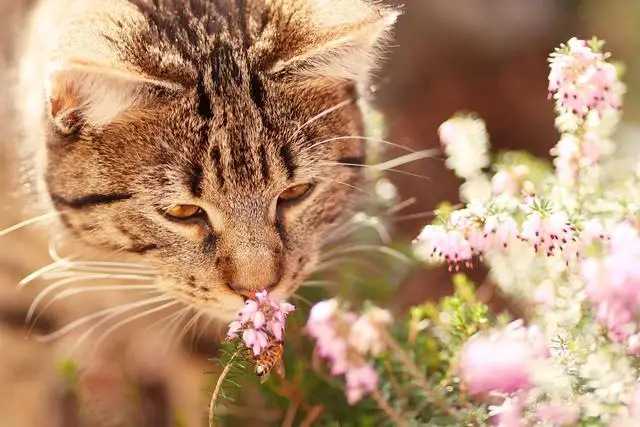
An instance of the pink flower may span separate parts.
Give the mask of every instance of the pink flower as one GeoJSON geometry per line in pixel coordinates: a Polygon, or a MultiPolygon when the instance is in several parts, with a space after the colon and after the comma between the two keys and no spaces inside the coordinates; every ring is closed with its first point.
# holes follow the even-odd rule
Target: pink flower
{"type": "Polygon", "coordinates": [[[520,236],[521,240],[531,243],[535,250],[537,252],[552,256],[557,253],[562,253],[564,257],[567,261],[581,254],[582,247],[578,242],[576,235],[575,227],[570,223],[564,213],[559,212],[548,215],[544,215],[536,211],[528,215],[522,225],[520,236]]]}
{"type": "Polygon", "coordinates": [[[475,212],[468,209],[453,212],[446,226],[428,225],[424,227],[419,236],[414,240],[414,244],[420,245],[431,259],[443,259],[449,264],[450,270],[459,270],[460,266],[472,267],[472,261],[475,256],[481,256],[485,253],[492,250],[504,250],[507,246],[510,239],[518,235],[517,224],[512,218],[498,218],[494,216],[485,217],[483,212],[475,212]]]}
{"type": "Polygon", "coordinates": [[[250,300],[246,301],[244,307],[238,311],[238,319],[230,323],[227,335],[227,339],[237,339],[240,335],[244,343],[247,348],[251,349],[254,355],[258,356],[263,350],[269,346],[270,337],[273,337],[276,341],[281,342],[283,338],[286,316],[296,308],[285,301],[279,302],[269,299],[266,291],[256,294],[256,300],[250,300]]]}
{"type": "Polygon", "coordinates": [[[392,319],[388,311],[373,307],[363,314],[359,316],[354,313],[343,310],[336,299],[330,299],[318,303],[311,309],[306,328],[307,333],[316,341],[315,353],[329,362],[331,374],[335,376],[344,375],[347,383],[346,395],[349,404],[354,404],[367,394],[374,390],[377,386],[378,376],[374,369],[366,360],[371,356],[376,356],[384,350],[384,343],[381,338],[380,328],[384,327],[391,323],[392,319]]]}
{"type": "Polygon", "coordinates": [[[523,401],[526,395],[520,393],[510,397],[505,398],[501,405],[490,407],[490,413],[494,426],[499,427],[526,427],[529,425],[523,417],[523,413],[525,406],[523,401]]]}
{"type": "Polygon", "coordinates": [[[347,389],[346,393],[347,397],[347,402],[351,405],[357,403],[364,395],[376,390],[378,379],[378,375],[371,365],[365,364],[357,368],[347,371],[345,376],[347,389]]]}
{"type": "Polygon", "coordinates": [[[622,223],[615,226],[611,232],[606,255],[602,259],[592,258],[586,259],[582,266],[582,276],[586,284],[587,296],[593,305],[596,312],[596,319],[609,331],[609,338],[615,342],[626,342],[637,330],[637,317],[640,313],[640,237],[637,230],[628,223],[622,223]]]}
{"type": "Polygon", "coordinates": [[[534,328],[527,329],[518,324],[513,324],[510,328],[500,332],[475,334],[462,348],[460,365],[460,376],[472,394],[497,393],[512,393],[517,391],[530,389],[533,385],[531,377],[532,363],[538,358],[548,357],[549,351],[540,333],[534,328]]]}
{"type": "Polygon", "coordinates": [[[607,109],[616,109],[620,107],[622,91],[619,84],[617,72],[614,66],[606,61],[608,55],[593,51],[586,41],[573,38],[568,42],[566,52],[558,51],[551,55],[548,90],[554,96],[560,109],[583,118],[591,110],[601,113],[607,109]]]}
{"type": "Polygon", "coordinates": [[[536,416],[538,420],[543,421],[555,427],[561,427],[572,426],[576,424],[579,418],[580,411],[578,407],[568,404],[564,404],[562,405],[551,402],[544,402],[539,405],[536,411],[536,416]]]}

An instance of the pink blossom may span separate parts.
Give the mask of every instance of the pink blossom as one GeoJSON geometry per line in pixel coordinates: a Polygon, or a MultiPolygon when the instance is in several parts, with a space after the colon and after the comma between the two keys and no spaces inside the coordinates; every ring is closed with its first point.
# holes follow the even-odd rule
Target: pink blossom
{"type": "Polygon", "coordinates": [[[526,395],[522,393],[518,393],[513,396],[504,399],[501,405],[489,407],[493,425],[497,427],[528,427],[529,425],[524,418],[523,414],[525,407],[524,400],[526,395]]]}
{"type": "Polygon", "coordinates": [[[544,215],[536,211],[528,215],[522,225],[520,236],[521,239],[532,244],[536,252],[542,253],[551,256],[557,253],[562,253],[564,257],[568,260],[580,254],[582,248],[577,242],[576,231],[575,227],[570,223],[564,213],[559,212],[548,215],[544,215]]]}
{"type": "Polygon", "coordinates": [[[373,307],[363,314],[359,316],[352,312],[343,310],[336,299],[330,299],[318,303],[311,309],[306,328],[307,333],[316,341],[315,353],[329,362],[331,374],[335,376],[345,375],[347,386],[346,394],[349,404],[354,404],[367,394],[374,390],[377,385],[378,377],[374,369],[367,361],[370,356],[375,357],[384,350],[384,342],[379,329],[391,323],[392,319],[388,311],[373,307]]]}
{"type": "Polygon", "coordinates": [[[549,351],[539,331],[534,328],[524,328],[519,324],[515,324],[508,328],[499,332],[477,334],[464,344],[462,351],[460,365],[460,375],[469,390],[473,394],[496,393],[510,393],[520,390],[530,389],[533,385],[531,374],[532,364],[536,359],[548,357],[549,351]]]}
{"type": "Polygon", "coordinates": [[[586,259],[582,265],[582,276],[585,280],[587,295],[594,307],[596,314],[596,319],[609,331],[609,338],[616,342],[626,342],[637,330],[637,317],[640,312],[640,237],[637,230],[628,223],[624,222],[615,226],[611,232],[606,254],[602,259],[592,258],[586,259]]]}
{"type": "Polygon", "coordinates": [[[269,345],[269,338],[272,337],[277,341],[282,341],[284,332],[286,317],[296,307],[284,301],[278,302],[270,299],[265,291],[256,294],[256,300],[250,300],[246,301],[244,307],[238,311],[238,319],[230,323],[227,335],[227,339],[237,339],[240,335],[246,347],[252,350],[256,357],[269,345]]]}
{"type": "Polygon", "coordinates": [[[414,244],[423,245],[431,258],[443,258],[449,265],[451,270],[458,270],[461,265],[472,268],[472,261],[475,256],[481,256],[488,251],[497,250],[505,250],[511,238],[518,235],[517,224],[512,218],[483,217],[481,213],[462,210],[453,213],[446,226],[426,225],[418,237],[414,240],[414,244]]]}
{"type": "Polygon", "coordinates": [[[537,406],[536,415],[539,421],[543,421],[555,427],[561,427],[572,426],[576,424],[579,418],[580,411],[578,407],[568,404],[559,404],[551,402],[544,402],[537,406]]]}
{"type": "Polygon", "coordinates": [[[615,67],[611,64],[606,62],[607,57],[605,54],[593,51],[586,41],[573,38],[567,43],[567,52],[556,52],[551,56],[548,88],[550,93],[554,95],[559,108],[580,117],[584,117],[589,111],[596,111],[601,113],[607,109],[618,109],[621,104],[621,92],[615,67]]]}
{"type": "Polygon", "coordinates": [[[357,368],[351,369],[347,371],[345,376],[347,389],[346,393],[348,402],[351,406],[356,403],[365,395],[375,390],[378,382],[378,375],[371,365],[365,364],[357,368]]]}

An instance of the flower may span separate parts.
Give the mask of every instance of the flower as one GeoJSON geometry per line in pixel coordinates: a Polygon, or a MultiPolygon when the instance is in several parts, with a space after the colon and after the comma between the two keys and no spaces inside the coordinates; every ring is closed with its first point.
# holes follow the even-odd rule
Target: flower
{"type": "Polygon", "coordinates": [[[568,40],[567,46],[553,53],[550,58],[549,91],[556,101],[559,110],[569,112],[577,116],[585,116],[592,110],[599,112],[609,109],[618,109],[621,104],[621,96],[624,91],[618,81],[618,75],[614,65],[606,62],[608,55],[595,51],[586,41],[575,38],[568,40]]]}
{"type": "Polygon", "coordinates": [[[379,355],[385,348],[380,329],[388,325],[393,321],[391,315],[388,311],[376,307],[372,307],[359,316],[342,308],[336,299],[330,299],[319,302],[312,307],[306,327],[307,332],[316,342],[316,353],[329,362],[332,376],[344,375],[346,380],[346,395],[349,404],[355,404],[366,394],[370,393],[377,387],[378,375],[373,367],[367,361],[369,357],[379,355]]]}
{"type": "Polygon", "coordinates": [[[536,410],[536,417],[537,419],[555,427],[574,426],[579,418],[580,411],[577,406],[570,404],[560,404],[553,402],[544,402],[539,404],[536,410]]]}
{"type": "Polygon", "coordinates": [[[523,412],[525,408],[523,396],[517,394],[513,396],[505,398],[500,405],[490,407],[490,416],[491,414],[493,424],[497,427],[527,427],[528,423],[523,419],[523,412]]]}
{"type": "Polygon", "coordinates": [[[611,230],[607,254],[602,258],[589,258],[582,264],[581,273],[586,285],[587,296],[596,310],[596,318],[609,332],[610,338],[616,342],[623,342],[629,339],[637,330],[637,317],[640,313],[640,236],[637,229],[626,221],[617,225],[611,230]]]}
{"type": "Polygon", "coordinates": [[[267,290],[256,294],[256,300],[247,300],[244,306],[238,313],[238,319],[230,323],[227,335],[227,340],[236,339],[241,337],[246,347],[252,350],[254,356],[258,356],[265,349],[270,345],[270,337],[277,342],[282,342],[284,333],[286,318],[289,313],[295,309],[293,305],[285,301],[277,302],[268,297],[267,290]]]}
{"type": "Polygon", "coordinates": [[[480,172],[484,168],[489,165],[488,137],[484,121],[468,116],[458,116],[450,119],[440,125],[438,132],[441,143],[447,156],[446,163],[447,167],[452,170],[460,177],[466,179],[470,179],[476,177],[480,172]],[[473,156],[468,154],[473,152],[473,156]]]}
{"type": "Polygon", "coordinates": [[[532,364],[536,358],[549,357],[549,351],[544,343],[541,333],[535,328],[525,328],[519,323],[514,323],[505,330],[491,333],[478,333],[466,342],[461,351],[460,376],[472,394],[497,393],[512,393],[517,391],[530,389],[533,385],[531,376],[532,372],[532,364]]]}

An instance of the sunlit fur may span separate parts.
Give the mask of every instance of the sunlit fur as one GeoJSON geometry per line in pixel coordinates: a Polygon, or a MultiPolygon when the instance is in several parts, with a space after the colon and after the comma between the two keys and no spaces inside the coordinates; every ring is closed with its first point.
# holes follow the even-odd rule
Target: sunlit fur
{"type": "Polygon", "coordinates": [[[35,12],[24,44],[18,97],[28,151],[31,155],[41,208],[59,211],[59,224],[68,237],[109,253],[128,252],[157,270],[155,285],[163,292],[226,321],[234,317],[243,300],[235,291],[257,291],[269,287],[276,298],[289,297],[315,266],[322,241],[355,200],[365,158],[363,117],[358,103],[359,88],[365,87],[377,53],[398,13],[358,0],[52,0],[43,2],[35,12]],[[163,215],[163,210],[175,204],[198,204],[207,214],[184,223],[172,221],[163,215]],[[315,188],[302,201],[278,204],[278,195],[293,185],[312,183],[315,188]]]}

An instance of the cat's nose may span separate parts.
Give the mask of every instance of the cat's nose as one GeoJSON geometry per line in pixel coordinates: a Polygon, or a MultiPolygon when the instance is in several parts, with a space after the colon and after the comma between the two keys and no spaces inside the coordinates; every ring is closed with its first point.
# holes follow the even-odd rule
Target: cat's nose
{"type": "Polygon", "coordinates": [[[256,293],[264,291],[270,292],[277,286],[274,284],[270,285],[263,289],[255,291],[253,290],[249,290],[246,288],[238,285],[232,284],[228,284],[229,288],[244,299],[246,300],[250,299],[255,300],[256,298],[256,293]]]}

